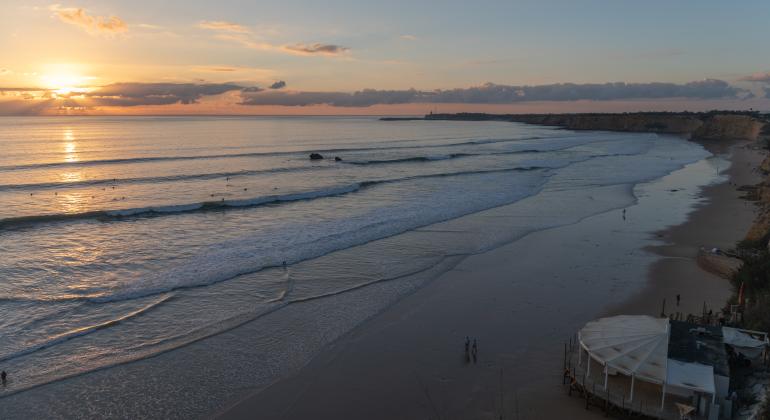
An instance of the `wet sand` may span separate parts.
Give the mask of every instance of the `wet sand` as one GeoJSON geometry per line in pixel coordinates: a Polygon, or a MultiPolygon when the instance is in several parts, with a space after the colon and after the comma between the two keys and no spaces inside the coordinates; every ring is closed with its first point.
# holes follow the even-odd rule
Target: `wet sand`
{"type": "Polygon", "coordinates": [[[298,373],[269,387],[221,413],[222,417],[274,419],[401,418],[599,418],[601,412],[584,410],[580,399],[567,397],[560,384],[563,342],[591,318],[620,313],[659,314],[663,297],[668,300],[668,312],[677,293],[682,295],[681,311],[699,313],[704,302],[715,309],[723,304],[730,292],[729,282],[699,269],[694,259],[700,246],[729,248],[744,235],[753,219],[754,206],[740,199],[735,187],[759,181],[754,169],[762,157],[745,142],[732,146],[729,181],[697,190],[688,189],[694,176],[703,176],[704,168],[689,168],[635,190],[639,203],[627,208],[626,218],[619,209],[584,219],[578,223],[533,233],[515,242],[483,254],[472,256],[331,344],[298,373]],[[478,340],[478,361],[467,360],[462,345],[467,335],[478,340]],[[649,228],[689,214],[685,222],[652,235],[649,228]],[[683,194],[696,194],[703,198],[694,210],[681,207],[683,194]]]}

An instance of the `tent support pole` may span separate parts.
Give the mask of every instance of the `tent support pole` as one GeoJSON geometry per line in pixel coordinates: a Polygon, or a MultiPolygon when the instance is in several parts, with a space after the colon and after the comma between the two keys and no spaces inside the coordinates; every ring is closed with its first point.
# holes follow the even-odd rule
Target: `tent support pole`
{"type": "Polygon", "coordinates": [[[662,388],[662,392],[661,407],[661,411],[663,411],[665,402],[666,388],[666,384],[664,381],[662,388]]]}
{"type": "Polygon", "coordinates": [[[589,378],[590,376],[591,359],[590,354],[587,354],[587,367],[586,374],[589,378]]]}
{"type": "Polygon", "coordinates": [[[578,366],[582,366],[582,346],[578,345],[578,366]]]}
{"type": "Polygon", "coordinates": [[[633,373],[631,376],[631,385],[629,402],[633,403],[634,391],[635,380],[635,376],[633,373]]]}
{"type": "Polygon", "coordinates": [[[607,390],[608,384],[608,366],[605,362],[604,371],[604,389],[607,390]]]}

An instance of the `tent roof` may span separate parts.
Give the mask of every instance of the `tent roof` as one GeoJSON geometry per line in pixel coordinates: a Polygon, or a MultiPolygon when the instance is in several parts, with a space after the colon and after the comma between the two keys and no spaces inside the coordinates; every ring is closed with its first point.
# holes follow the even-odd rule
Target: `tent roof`
{"type": "Polygon", "coordinates": [[[754,338],[750,335],[741,331],[741,330],[729,327],[723,327],[722,331],[724,339],[724,343],[739,347],[756,348],[760,348],[766,345],[766,342],[754,338]]]}
{"type": "Polygon", "coordinates": [[[673,386],[699,391],[715,395],[714,371],[712,366],[703,365],[695,363],[690,363],[669,359],[667,371],[667,384],[673,386]]]}
{"type": "Polygon", "coordinates": [[[599,319],[588,323],[579,333],[579,339],[581,344],[592,357],[607,365],[628,375],[634,375],[651,382],[662,383],[667,380],[666,372],[667,368],[669,335],[669,323],[667,318],[656,318],[642,315],[636,316],[624,315],[599,319]]]}

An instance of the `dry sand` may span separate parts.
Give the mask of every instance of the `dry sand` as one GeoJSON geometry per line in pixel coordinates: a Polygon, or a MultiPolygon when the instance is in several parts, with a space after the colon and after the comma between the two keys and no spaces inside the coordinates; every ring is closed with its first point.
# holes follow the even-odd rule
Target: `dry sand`
{"type": "MultiPolygon", "coordinates": [[[[467,259],[426,286],[374,317],[332,344],[294,376],[281,381],[241,402],[222,415],[229,418],[294,419],[486,418],[493,419],[599,418],[599,411],[585,411],[580,400],[567,397],[560,383],[562,347],[565,340],[587,321],[598,316],[622,313],[658,314],[664,297],[671,311],[675,294],[682,294],[681,311],[699,313],[704,302],[711,307],[719,307],[731,293],[728,281],[701,270],[694,260],[701,245],[729,248],[744,235],[753,219],[754,207],[740,198],[736,186],[756,183],[759,179],[754,170],[762,157],[745,142],[731,146],[729,181],[702,189],[703,202],[691,213],[685,223],[657,233],[657,246],[640,249],[649,238],[649,206],[661,206],[660,202],[640,198],[639,204],[628,208],[628,220],[621,218],[621,209],[586,218],[577,224],[537,232],[506,246],[467,259]],[[479,339],[479,357],[477,363],[465,360],[462,344],[466,335],[479,339]]],[[[650,197],[664,197],[666,189],[683,182],[674,178],[650,187],[650,197]]]]}
{"type": "MultiPolygon", "coordinates": [[[[725,290],[728,285],[726,280],[701,268],[696,260],[700,247],[728,249],[733,248],[738,240],[742,240],[756,216],[756,208],[753,203],[739,198],[744,194],[736,189],[741,185],[755,185],[762,180],[756,169],[764,156],[750,143],[740,143],[731,148],[731,167],[724,172],[729,178],[728,182],[706,187],[700,195],[706,200],[688,218],[686,223],[672,227],[659,234],[667,244],[650,248],[662,258],[651,267],[649,279],[650,285],[641,293],[619,306],[611,309],[608,313],[650,313],[661,312],[663,298],[668,298],[665,312],[678,311],[671,297],[682,293],[681,312],[701,314],[704,301],[717,302],[722,305],[728,296],[725,290]]],[[[706,148],[716,154],[726,151],[717,144],[705,143],[706,148]]]]}

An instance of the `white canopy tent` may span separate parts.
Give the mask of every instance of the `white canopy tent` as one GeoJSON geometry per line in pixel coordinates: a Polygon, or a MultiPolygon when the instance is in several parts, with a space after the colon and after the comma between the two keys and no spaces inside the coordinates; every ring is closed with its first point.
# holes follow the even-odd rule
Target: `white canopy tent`
{"type": "MultiPolygon", "coordinates": [[[[661,408],[665,405],[666,384],[715,396],[714,370],[711,366],[682,362],[668,358],[670,326],[668,318],[656,318],[648,316],[635,316],[623,315],[590,321],[578,334],[580,347],[593,359],[604,366],[606,390],[608,370],[612,369],[631,377],[631,385],[630,400],[633,401],[635,379],[662,385],[661,408]]],[[[590,362],[587,371],[590,376],[590,362]]]]}

